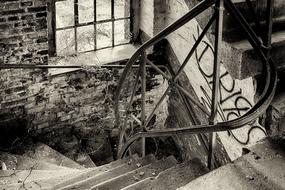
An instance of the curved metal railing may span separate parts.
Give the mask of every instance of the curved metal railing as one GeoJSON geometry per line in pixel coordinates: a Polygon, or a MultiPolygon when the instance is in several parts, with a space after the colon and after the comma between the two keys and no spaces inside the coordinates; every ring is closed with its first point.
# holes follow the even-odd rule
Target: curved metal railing
{"type": "MultiPolygon", "coordinates": [[[[267,51],[262,42],[255,33],[247,22],[236,8],[231,0],[204,0],[197,5],[185,15],[143,44],[132,56],[127,63],[118,84],[115,101],[115,108],[116,124],[121,130],[118,157],[122,158],[125,154],[132,143],[141,138],[180,135],[208,133],[212,133],[237,129],[257,119],[260,115],[264,113],[272,100],[276,89],[277,75],[274,64],[271,58],[267,55],[267,51]],[[209,114],[208,110],[204,106],[181,86],[176,82],[179,75],[183,70],[196,49],[208,30],[216,19],[216,32],[215,57],[214,70],[219,67],[218,53],[220,48],[221,36],[220,36],[222,25],[222,15],[223,5],[233,16],[247,34],[249,41],[261,59],[266,77],[266,83],[259,100],[250,110],[242,116],[236,119],[230,121],[215,123],[214,120],[216,114],[215,105],[209,114]],[[155,130],[148,130],[148,125],[155,113],[155,112],[166,96],[170,88],[168,87],[157,104],[152,112],[147,117],[145,111],[145,84],[145,69],[146,63],[159,73],[186,96],[195,105],[212,118],[209,125],[192,125],[186,128],[182,128],[155,130]],[[217,9],[202,32],[176,74],[173,78],[166,74],[146,57],[146,50],[193,19],[214,4],[215,4],[217,9]],[[126,127],[128,118],[130,114],[129,111],[135,95],[140,73],[142,73],[141,77],[142,89],[142,103],[141,120],[131,115],[141,126],[143,130],[135,134],[128,139],[126,135],[126,127]],[[122,126],[121,123],[121,118],[119,108],[120,95],[128,74],[134,64],[138,59],[140,62],[140,67],[137,73],[136,80],[129,103],[127,107],[126,116],[122,126]]],[[[213,90],[212,96],[217,96],[218,91],[213,90]]],[[[219,84],[217,78],[214,77],[214,83],[219,84]]],[[[215,101],[216,99],[212,97],[212,104],[217,104],[215,101]]],[[[217,76],[220,74],[214,72],[217,76]]]]}

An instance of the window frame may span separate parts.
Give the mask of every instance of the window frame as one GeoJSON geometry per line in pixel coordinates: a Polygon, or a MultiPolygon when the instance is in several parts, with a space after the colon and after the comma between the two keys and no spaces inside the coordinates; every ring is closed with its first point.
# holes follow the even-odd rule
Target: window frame
{"type": "Polygon", "coordinates": [[[94,21],[89,22],[79,23],[78,10],[78,0],[74,0],[74,25],[60,28],[56,28],[56,2],[64,1],[66,0],[48,0],[48,14],[47,18],[48,24],[48,28],[49,50],[49,57],[53,57],[57,56],[56,37],[56,32],[68,29],[74,29],[75,41],[75,53],[79,53],[78,51],[77,36],[77,31],[78,27],[94,25],[94,49],[86,52],[89,52],[107,48],[111,48],[117,46],[128,44],[136,43],[138,41],[139,31],[139,10],[140,5],[139,0],[130,0],[130,15],[127,17],[115,18],[115,0],[111,0],[111,18],[97,21],[96,16],[96,0],[94,0],[94,21]],[[106,47],[97,49],[96,44],[97,38],[96,34],[97,32],[96,28],[97,24],[101,24],[102,23],[112,23],[112,32],[111,36],[112,40],[111,46],[106,47]],[[115,37],[114,39],[115,31],[115,22],[121,20],[130,20],[130,42],[122,44],[115,44],[115,37]]]}

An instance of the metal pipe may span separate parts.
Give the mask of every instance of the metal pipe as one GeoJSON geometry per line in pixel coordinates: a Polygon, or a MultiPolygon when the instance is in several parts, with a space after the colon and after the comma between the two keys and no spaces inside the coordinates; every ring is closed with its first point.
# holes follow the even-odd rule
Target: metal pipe
{"type": "MultiPolygon", "coordinates": [[[[0,64],[0,69],[56,69],[54,68],[60,69],[67,68],[72,69],[72,68],[76,69],[93,68],[93,67],[98,68],[102,68],[113,69],[111,68],[119,69],[123,69],[127,66],[125,65],[117,65],[113,64],[103,65],[44,65],[26,64],[0,64]]],[[[157,65],[158,68],[166,69],[164,65],[157,65]]],[[[133,65],[132,68],[139,68],[139,65],[133,65]]],[[[151,68],[151,66],[147,65],[146,66],[147,68],[151,68]]]]}
{"type": "Polygon", "coordinates": [[[149,60],[147,60],[147,63],[151,65],[152,67],[153,68],[165,78],[169,81],[169,83],[173,85],[186,95],[192,102],[202,110],[205,114],[210,115],[210,113],[208,111],[199,101],[192,97],[190,93],[178,84],[175,81],[174,83],[171,77],[167,75],[162,71],[154,64],[149,60]]]}
{"type": "Polygon", "coordinates": [[[74,42],[75,52],[78,52],[78,33],[77,28],[79,24],[79,13],[78,0],[74,0],[74,42]]]}
{"type": "MultiPolygon", "coordinates": [[[[209,120],[209,125],[213,125],[217,123],[216,119],[217,115],[220,93],[219,95],[220,79],[220,73],[221,55],[220,50],[221,50],[223,23],[224,1],[225,0],[219,0],[216,4],[216,10],[215,10],[217,18],[216,20],[215,35],[215,50],[214,54],[213,81],[212,97],[211,104],[211,114],[209,120]]],[[[208,167],[211,171],[214,167],[215,157],[214,152],[215,154],[216,144],[216,133],[215,132],[211,133],[210,132],[209,143],[208,166],[208,167]]]]}
{"type": "MultiPolygon", "coordinates": [[[[147,131],[146,128],[145,124],[145,120],[146,114],[145,115],[146,93],[146,61],[147,57],[145,51],[142,56],[141,67],[141,99],[141,119],[142,123],[141,128],[142,126],[142,131],[147,131]]],[[[145,138],[142,138],[142,157],[145,157],[145,138]]]]}
{"type": "Polygon", "coordinates": [[[264,44],[266,48],[266,52],[267,60],[270,56],[271,51],[272,35],[273,18],[273,10],[274,0],[267,0],[267,7],[266,24],[266,39],[264,40],[264,44]]]}
{"type": "Polygon", "coordinates": [[[175,81],[176,81],[180,74],[183,70],[194,53],[200,43],[203,39],[209,29],[215,20],[216,19],[216,15],[214,14],[209,21],[200,35],[195,43],[191,49],[189,53],[186,57],[184,61],[179,69],[175,75],[173,79],[175,81]]]}
{"type": "Polygon", "coordinates": [[[130,113],[129,111],[133,103],[133,102],[137,88],[139,80],[140,72],[142,67],[140,66],[137,72],[135,81],[133,89],[131,95],[130,101],[126,109],[126,116],[124,120],[123,127],[122,125],[119,139],[119,143],[118,150],[120,150],[123,145],[124,140],[124,136],[126,132],[126,129],[130,113]]]}
{"type": "Polygon", "coordinates": [[[170,90],[170,86],[168,86],[168,87],[163,94],[159,100],[155,107],[152,111],[147,118],[146,122],[144,124],[144,128],[148,128],[147,127],[149,123],[153,117],[155,113],[163,101],[165,99],[167,95],[169,90],[170,90]]]}

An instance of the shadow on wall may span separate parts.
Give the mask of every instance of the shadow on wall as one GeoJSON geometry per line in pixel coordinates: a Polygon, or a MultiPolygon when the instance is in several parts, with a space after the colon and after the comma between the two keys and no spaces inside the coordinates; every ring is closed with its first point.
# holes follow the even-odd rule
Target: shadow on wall
{"type": "Polygon", "coordinates": [[[21,144],[27,135],[28,130],[27,129],[27,120],[25,119],[20,118],[13,118],[13,116],[13,114],[11,114],[5,113],[7,114],[2,114],[0,117],[0,132],[1,130],[0,137],[0,151],[16,151],[18,146],[21,145],[21,144]],[[12,118],[14,119],[8,119],[12,118]]]}

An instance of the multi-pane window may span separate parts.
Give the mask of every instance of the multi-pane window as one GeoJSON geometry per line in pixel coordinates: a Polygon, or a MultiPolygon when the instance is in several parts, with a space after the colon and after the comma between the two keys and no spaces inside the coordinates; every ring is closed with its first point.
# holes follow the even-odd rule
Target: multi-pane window
{"type": "Polygon", "coordinates": [[[131,22],[130,15],[130,0],[56,0],[55,5],[55,24],[56,26],[55,33],[56,42],[55,40],[56,51],[57,55],[68,55],[77,53],[86,52],[129,43],[131,38],[130,26],[131,22]]]}

